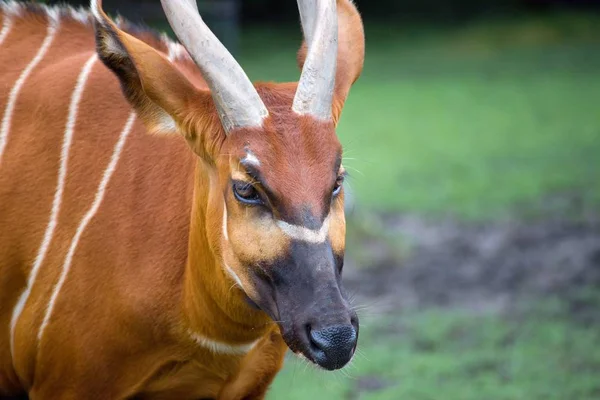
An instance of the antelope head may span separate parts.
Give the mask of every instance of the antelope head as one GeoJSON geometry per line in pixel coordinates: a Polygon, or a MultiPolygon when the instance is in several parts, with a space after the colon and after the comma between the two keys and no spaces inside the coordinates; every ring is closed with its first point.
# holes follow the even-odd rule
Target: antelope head
{"type": "Polygon", "coordinates": [[[198,68],[194,76],[159,51],[119,29],[102,11],[98,3],[95,7],[98,51],[101,58],[119,77],[126,96],[150,131],[183,135],[209,175],[205,208],[207,239],[214,254],[220,261],[222,272],[250,303],[278,323],[283,337],[290,349],[326,369],[340,369],[352,358],[357,342],[359,323],[344,294],[341,282],[345,245],[345,230],[342,150],[335,128],[350,87],[361,73],[364,55],[364,38],[360,16],[350,0],[298,0],[305,41],[297,57],[302,71],[298,82],[252,84],[240,66],[204,23],[193,0],[161,0],[171,26],[198,68]]]}

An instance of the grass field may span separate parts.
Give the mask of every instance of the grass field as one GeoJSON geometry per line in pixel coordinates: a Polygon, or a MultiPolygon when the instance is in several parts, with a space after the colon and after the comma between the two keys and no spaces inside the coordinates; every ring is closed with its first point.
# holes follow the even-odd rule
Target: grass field
{"type": "Polygon", "coordinates": [[[324,373],[295,360],[289,360],[287,367],[277,379],[270,395],[270,399],[343,399],[480,400],[485,399],[522,400],[594,400],[600,397],[600,383],[597,378],[600,367],[600,354],[597,349],[600,333],[597,327],[569,323],[563,311],[536,310],[535,318],[519,318],[484,315],[476,316],[459,312],[433,310],[390,320],[382,320],[362,332],[361,349],[354,362],[345,372],[324,373]]]}
{"type": "MultiPolygon", "coordinates": [[[[382,26],[367,27],[367,56],[364,74],[351,93],[339,129],[351,177],[349,183],[360,210],[417,213],[432,218],[449,214],[463,219],[492,220],[514,215],[515,209],[530,208],[533,212],[543,197],[564,193],[577,193],[582,201],[596,208],[600,201],[600,17],[573,15],[483,23],[449,29],[430,29],[382,26]]],[[[539,399],[590,400],[600,398],[600,333],[597,325],[576,322],[560,299],[544,300],[521,313],[476,315],[460,310],[431,310],[408,314],[363,318],[360,346],[361,353],[346,371],[330,374],[318,372],[296,360],[290,360],[272,389],[269,399],[411,399],[478,400],[539,399]]],[[[295,80],[299,75],[294,63],[299,33],[264,28],[245,32],[240,60],[252,79],[295,80]]],[[[600,306],[597,293],[592,291],[593,304],[600,306]]]]}

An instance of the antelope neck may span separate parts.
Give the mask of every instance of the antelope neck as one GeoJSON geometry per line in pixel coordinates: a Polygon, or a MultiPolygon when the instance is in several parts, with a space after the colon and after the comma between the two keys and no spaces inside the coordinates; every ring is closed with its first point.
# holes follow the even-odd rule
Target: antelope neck
{"type": "MultiPolygon", "coordinates": [[[[265,313],[254,309],[249,305],[242,290],[233,284],[223,268],[220,249],[215,249],[210,245],[209,236],[220,234],[220,232],[209,232],[209,226],[222,226],[221,222],[207,225],[207,216],[222,218],[223,211],[216,212],[209,208],[209,201],[215,202],[211,197],[211,173],[200,162],[196,168],[195,181],[190,227],[188,251],[188,260],[184,277],[183,300],[183,312],[191,331],[197,343],[210,342],[222,344],[221,348],[230,348],[229,353],[242,353],[241,349],[249,349],[253,343],[270,329],[269,319],[265,313]],[[207,341],[198,340],[199,337],[207,341]]],[[[212,184],[216,183],[216,177],[212,177],[212,184]]],[[[216,348],[212,345],[207,347],[216,348]]]]}

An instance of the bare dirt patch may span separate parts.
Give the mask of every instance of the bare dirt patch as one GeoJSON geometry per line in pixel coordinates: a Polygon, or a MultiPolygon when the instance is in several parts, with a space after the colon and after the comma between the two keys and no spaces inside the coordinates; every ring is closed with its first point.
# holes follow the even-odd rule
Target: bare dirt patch
{"type": "MultiPolygon", "coordinates": [[[[387,236],[395,239],[382,241],[369,241],[372,263],[360,266],[350,257],[345,268],[345,284],[349,291],[356,294],[358,303],[371,304],[380,311],[427,307],[459,307],[475,311],[504,310],[519,300],[552,295],[567,297],[579,289],[585,287],[600,289],[600,218],[586,218],[578,221],[554,219],[550,220],[471,223],[453,220],[431,221],[410,215],[378,216],[387,236]]],[[[585,304],[577,305],[575,301],[574,306],[585,310],[585,304]]],[[[600,323],[600,312],[596,312],[595,317],[600,323]]]]}

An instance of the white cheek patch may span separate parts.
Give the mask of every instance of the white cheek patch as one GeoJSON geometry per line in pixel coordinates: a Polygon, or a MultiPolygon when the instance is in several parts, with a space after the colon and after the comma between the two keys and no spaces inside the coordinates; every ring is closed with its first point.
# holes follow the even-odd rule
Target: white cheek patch
{"type": "MultiPolygon", "coordinates": [[[[239,277],[231,267],[223,259],[223,267],[232,280],[237,284],[237,286],[245,292],[241,279],[239,277]]],[[[225,241],[229,240],[228,234],[227,221],[227,209],[225,205],[223,208],[223,220],[222,224],[223,234],[225,241]]]]}
{"type": "Polygon", "coordinates": [[[230,240],[229,239],[228,235],[227,216],[227,209],[225,205],[224,204],[223,211],[223,220],[222,224],[223,230],[223,234],[226,241],[230,240]]]}
{"type": "Polygon", "coordinates": [[[311,243],[322,243],[327,239],[329,231],[329,227],[330,215],[328,215],[323,222],[322,226],[317,230],[312,230],[302,226],[294,225],[288,223],[284,221],[278,220],[276,222],[279,228],[288,236],[293,239],[294,239],[311,243]]]}
{"type": "Polygon", "coordinates": [[[235,272],[227,263],[223,262],[224,267],[229,276],[232,278],[239,287],[241,289],[245,292],[242,282],[238,275],[235,272]]]}
{"type": "Polygon", "coordinates": [[[261,165],[260,161],[256,156],[251,150],[247,149],[246,152],[246,158],[245,156],[242,160],[241,159],[242,163],[246,163],[251,164],[256,166],[260,166],[261,165]]]}

